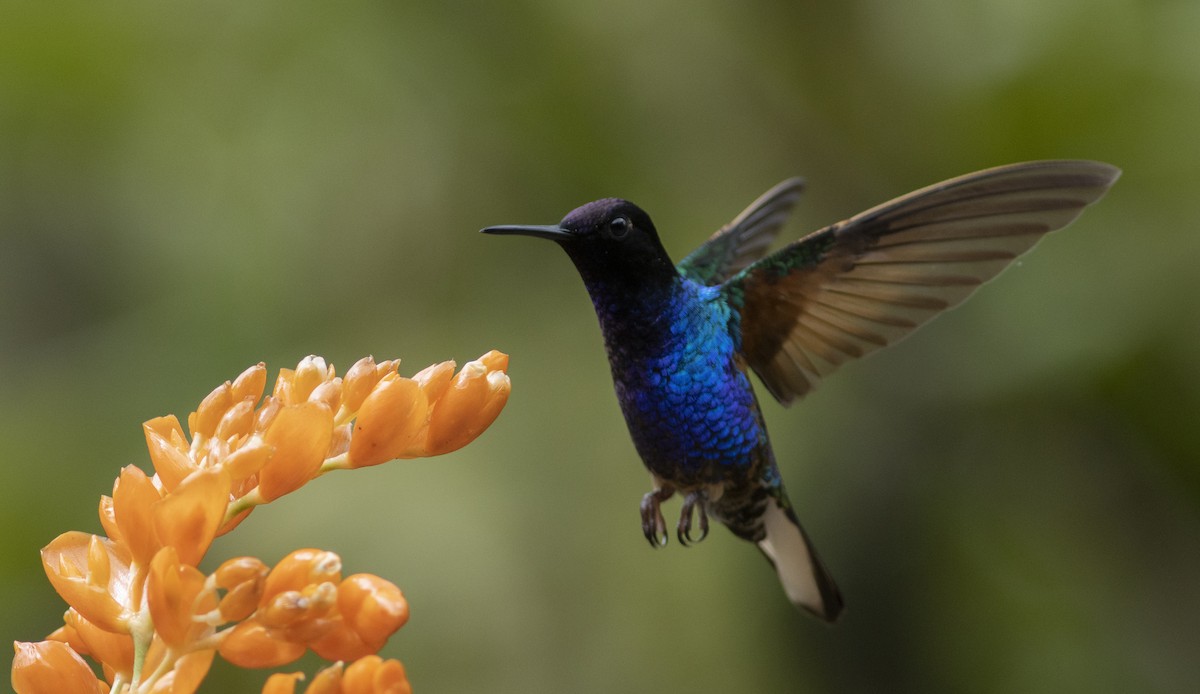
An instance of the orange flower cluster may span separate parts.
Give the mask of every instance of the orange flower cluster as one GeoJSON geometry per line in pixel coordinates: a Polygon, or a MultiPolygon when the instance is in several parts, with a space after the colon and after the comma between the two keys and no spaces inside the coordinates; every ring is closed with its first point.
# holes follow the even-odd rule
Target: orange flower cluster
{"type": "MultiPolygon", "coordinates": [[[[60,535],[42,550],[43,565],[53,586],[69,605],[62,627],[41,643],[16,643],[11,682],[18,694],[73,692],[191,694],[203,680],[216,653],[241,668],[274,667],[292,662],[309,650],[337,663],[316,675],[307,692],[410,692],[402,664],[374,655],[408,619],[408,605],[397,586],[371,573],[341,577],[341,559],[334,553],[310,549],[296,550],[271,569],[254,557],[232,558],[207,576],[197,568],[215,537],[236,527],[254,508],[295,490],[325,472],[448,452],[468,444],[493,422],[508,398],[507,355],[492,351],[455,373],[453,361],[430,366],[409,379],[397,375],[398,361],[359,360],[342,378],[319,357],[307,357],[294,370],[282,369],[271,394],[259,403],[267,377],[261,363],[214,390],[188,418],[189,441],[175,416],[154,418],[143,425],[155,475],[130,465],[122,470],[111,497],[102,496],[98,513],[106,537],[74,531],[60,535]],[[101,680],[81,656],[88,656],[102,666],[101,680]]],[[[272,675],[263,691],[273,694],[293,691],[299,675],[272,675]]]]}

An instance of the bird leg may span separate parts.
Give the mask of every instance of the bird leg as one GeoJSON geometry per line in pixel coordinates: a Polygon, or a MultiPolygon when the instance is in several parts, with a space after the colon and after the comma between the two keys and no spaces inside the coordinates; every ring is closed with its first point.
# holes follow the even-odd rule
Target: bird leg
{"type": "Polygon", "coordinates": [[[670,498],[674,493],[674,488],[668,485],[663,485],[644,495],[640,505],[643,533],[653,548],[667,545],[668,537],[665,520],[660,508],[661,502],[670,498]]]}
{"type": "Polygon", "coordinates": [[[708,533],[708,520],[702,491],[694,491],[686,495],[682,506],[680,518],[677,528],[677,536],[682,546],[688,546],[703,541],[708,533]],[[691,536],[693,511],[699,509],[699,520],[700,536],[694,540],[691,536]]]}

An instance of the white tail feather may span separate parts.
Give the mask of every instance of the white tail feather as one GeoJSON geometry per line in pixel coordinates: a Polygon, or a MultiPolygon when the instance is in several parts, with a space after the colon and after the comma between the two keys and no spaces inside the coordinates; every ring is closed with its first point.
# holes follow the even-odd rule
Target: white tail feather
{"type": "Polygon", "coordinates": [[[786,594],[791,602],[830,622],[835,621],[843,606],[841,595],[828,572],[820,561],[803,531],[792,515],[772,497],[768,502],[763,518],[766,534],[765,538],[756,544],[776,569],[786,594]]]}

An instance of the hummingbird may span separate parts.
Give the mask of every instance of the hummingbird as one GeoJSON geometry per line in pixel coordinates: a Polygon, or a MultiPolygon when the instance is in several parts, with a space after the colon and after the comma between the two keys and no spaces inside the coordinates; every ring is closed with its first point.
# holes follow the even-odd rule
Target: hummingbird
{"type": "Polygon", "coordinates": [[[599,320],[617,397],[636,450],[653,480],[639,507],[643,535],[654,548],[667,544],[668,529],[660,506],[678,492],[683,499],[675,533],[683,546],[705,539],[711,515],[739,538],[754,543],[773,566],[791,603],[830,623],[843,609],[843,597],[798,519],[786,490],[749,373],[755,372],[772,397],[786,406],[809,393],[820,381],[846,363],[894,343],[944,311],[957,305],[1049,233],[1069,224],[1115,182],[1121,170],[1104,163],[1079,159],[1019,163],[978,171],[923,188],[804,236],[772,253],[766,253],[801,195],[805,181],[793,177],[770,189],[676,265],[670,259],[647,212],[625,199],[605,198],[579,206],[554,226],[487,226],[482,233],[530,236],[554,241],[565,250],[583,280],[599,320]]]}

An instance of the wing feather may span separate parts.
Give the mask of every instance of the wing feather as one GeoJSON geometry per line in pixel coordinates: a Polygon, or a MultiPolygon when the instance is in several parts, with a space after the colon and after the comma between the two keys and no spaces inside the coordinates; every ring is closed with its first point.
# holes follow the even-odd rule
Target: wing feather
{"type": "MultiPolygon", "coordinates": [[[[1037,243],[1047,233],[1067,225],[1108,190],[1121,171],[1101,162],[1063,160],[1016,164],[977,172],[918,190],[814,233],[746,267],[725,283],[725,293],[741,310],[742,352],[773,395],[785,404],[804,394],[844,363],[898,341],[946,309],[954,307],[1037,243]]],[[[752,206],[744,214],[748,220],[761,213],[752,206]]]]}
{"type": "Polygon", "coordinates": [[[764,255],[799,199],[804,187],[804,179],[792,178],[780,183],[759,197],[728,224],[723,227],[677,265],[677,270],[688,279],[708,285],[720,284],[764,255]]]}

